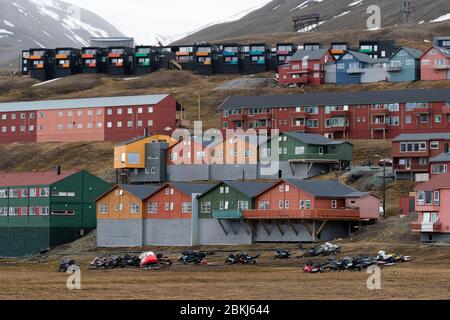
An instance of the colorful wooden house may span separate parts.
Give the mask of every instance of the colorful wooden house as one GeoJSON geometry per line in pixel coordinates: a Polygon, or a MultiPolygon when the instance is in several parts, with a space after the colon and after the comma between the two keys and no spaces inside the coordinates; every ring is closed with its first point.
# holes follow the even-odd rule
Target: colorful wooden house
{"type": "Polygon", "coordinates": [[[432,47],[422,55],[420,59],[421,65],[421,80],[446,80],[450,79],[450,49],[441,47],[432,47]]]}
{"type": "Polygon", "coordinates": [[[438,175],[447,172],[446,161],[448,157],[448,145],[450,142],[450,133],[446,132],[440,133],[404,134],[402,134],[393,139],[392,146],[393,169],[397,179],[402,179],[419,180],[424,181],[428,180],[430,175],[438,175]]]}
{"type": "Polygon", "coordinates": [[[316,50],[298,50],[292,57],[289,63],[279,67],[279,83],[283,85],[289,85],[293,84],[300,85],[320,85],[325,83],[325,71],[324,64],[334,61],[334,57],[328,49],[318,49],[316,50]]]}
{"type": "Polygon", "coordinates": [[[37,48],[30,49],[30,54],[29,58],[30,62],[30,74],[32,78],[42,81],[50,80],[54,78],[54,65],[53,61],[54,59],[55,51],[51,49],[37,48]]]}
{"type": "Polygon", "coordinates": [[[69,48],[55,48],[54,71],[54,76],[57,78],[64,77],[80,73],[82,72],[81,57],[81,50],[76,48],[69,48]]]}
{"type": "Polygon", "coordinates": [[[346,42],[332,42],[330,46],[330,50],[336,60],[340,58],[339,57],[346,53],[350,48],[349,44],[346,42]]]}
{"type": "Polygon", "coordinates": [[[418,221],[411,224],[412,231],[420,234],[421,241],[425,242],[450,241],[450,173],[434,176],[430,181],[420,184],[415,188],[416,196],[416,202],[415,209],[418,214],[418,221]]]}
{"type": "Polygon", "coordinates": [[[364,53],[353,51],[349,51],[343,55],[335,62],[336,70],[336,84],[341,85],[367,83],[385,81],[389,79],[388,66],[389,60],[385,59],[375,59],[364,53]]]}
{"type": "Polygon", "coordinates": [[[369,55],[371,58],[376,59],[390,58],[393,53],[398,49],[395,44],[395,40],[363,40],[359,42],[359,52],[369,55]]]}
{"type": "Polygon", "coordinates": [[[320,42],[304,42],[303,45],[303,50],[308,51],[317,50],[322,49],[322,46],[320,42]]]}
{"type": "Polygon", "coordinates": [[[183,45],[178,47],[178,51],[176,53],[176,62],[180,64],[182,66],[183,70],[194,70],[195,68],[196,63],[195,46],[192,45],[188,46],[183,45]]]}
{"type": "Polygon", "coordinates": [[[218,51],[218,46],[205,43],[203,44],[198,44],[196,47],[195,58],[196,56],[195,64],[196,62],[195,69],[194,69],[196,73],[204,75],[210,75],[214,74],[217,69],[218,51]]]}
{"type": "Polygon", "coordinates": [[[219,48],[217,73],[224,74],[239,74],[240,45],[238,44],[222,44],[219,48]]]}
{"type": "Polygon", "coordinates": [[[113,75],[129,75],[133,74],[134,70],[133,59],[133,48],[129,47],[109,47],[107,51],[107,66],[108,74],[113,75]]]}
{"type": "Polygon", "coordinates": [[[151,73],[153,71],[157,70],[158,66],[158,62],[156,60],[157,55],[156,54],[156,48],[152,46],[136,46],[134,52],[134,63],[135,75],[139,75],[151,73]]]}
{"type": "Polygon", "coordinates": [[[419,50],[411,48],[403,47],[394,52],[390,59],[390,63],[388,67],[389,76],[389,80],[393,82],[409,81],[413,81],[420,80],[420,58],[423,54],[423,52],[419,50]]]}
{"type": "Polygon", "coordinates": [[[450,49],[450,36],[443,36],[439,37],[435,37],[434,40],[434,44],[436,47],[440,47],[450,49]]]}
{"type": "Polygon", "coordinates": [[[251,74],[255,74],[264,72],[268,71],[268,67],[270,63],[270,46],[264,43],[253,43],[249,45],[249,68],[248,72],[251,74]]]}
{"type": "Polygon", "coordinates": [[[291,60],[292,57],[298,49],[297,45],[293,43],[277,43],[275,47],[272,51],[272,60],[271,62],[272,68],[270,68],[276,72],[278,72],[279,67],[282,65],[288,64],[291,60]]]}
{"type": "Polygon", "coordinates": [[[103,48],[95,47],[83,47],[81,50],[81,64],[83,73],[102,73],[107,71],[107,65],[106,61],[107,59],[106,54],[103,48]]]}
{"type": "Polygon", "coordinates": [[[0,256],[14,257],[38,254],[42,251],[52,247],[74,241],[96,228],[95,205],[95,199],[109,189],[111,185],[86,171],[62,171],[59,166],[56,171],[49,172],[37,171],[30,173],[0,174],[0,256]]]}

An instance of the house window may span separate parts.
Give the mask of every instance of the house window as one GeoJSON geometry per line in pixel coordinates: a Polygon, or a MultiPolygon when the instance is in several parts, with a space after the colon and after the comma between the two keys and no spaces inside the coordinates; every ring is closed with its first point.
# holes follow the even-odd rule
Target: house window
{"type": "Polygon", "coordinates": [[[136,165],[140,163],[140,154],[138,153],[133,153],[131,152],[127,154],[128,158],[128,164],[131,164],[136,165]]]}
{"type": "Polygon", "coordinates": [[[32,216],[36,216],[37,212],[37,208],[35,207],[29,207],[29,215],[32,216]]]}
{"type": "Polygon", "coordinates": [[[153,113],[153,107],[148,107],[148,113],[153,113]]]}
{"type": "Polygon", "coordinates": [[[268,201],[259,201],[258,205],[258,209],[261,210],[269,210],[270,208],[270,202],[268,201]]]}
{"type": "Polygon", "coordinates": [[[285,205],[285,209],[289,209],[290,207],[290,201],[289,200],[285,200],[284,207],[285,205]]]}
{"type": "Polygon", "coordinates": [[[49,214],[49,207],[47,206],[43,207],[39,207],[39,215],[42,216],[48,216],[49,214]]]}
{"type": "Polygon", "coordinates": [[[133,127],[133,122],[131,121],[127,121],[127,127],[129,128],[133,127]]]}
{"type": "Polygon", "coordinates": [[[20,197],[23,198],[28,198],[28,189],[20,189],[19,192],[20,197]]]}
{"type": "Polygon", "coordinates": [[[133,114],[133,109],[132,108],[128,108],[127,112],[128,110],[128,114],[133,114]]]}
{"type": "Polygon", "coordinates": [[[123,203],[116,203],[115,206],[115,210],[116,212],[123,211],[123,203]]]}
{"type": "Polygon", "coordinates": [[[93,116],[93,111],[92,110],[88,110],[87,113],[88,116],[93,116]]]}
{"type": "Polygon", "coordinates": [[[430,144],[430,149],[435,149],[433,150],[439,149],[439,141],[431,141],[430,144]]]}
{"type": "Polygon", "coordinates": [[[424,166],[428,164],[428,158],[419,158],[419,164],[420,166],[424,166]]]}
{"type": "Polygon", "coordinates": [[[158,211],[158,203],[156,202],[151,202],[149,203],[148,204],[148,213],[157,213],[158,211]]]}
{"type": "Polygon", "coordinates": [[[107,115],[112,115],[113,114],[113,110],[111,109],[107,109],[107,115]]]}
{"type": "Polygon", "coordinates": [[[425,204],[428,205],[432,205],[432,192],[430,191],[426,191],[425,194],[425,204]]]}
{"type": "Polygon", "coordinates": [[[107,122],[107,128],[112,128],[112,122],[107,122]]]}
{"type": "Polygon", "coordinates": [[[284,201],[283,200],[279,200],[279,209],[283,209],[284,207],[284,201]]]}
{"type": "Polygon", "coordinates": [[[131,213],[138,213],[140,212],[140,208],[139,204],[135,203],[132,203],[131,206],[131,213]]]}
{"type": "Polygon", "coordinates": [[[437,175],[438,175],[442,174],[447,173],[447,165],[445,164],[442,164],[438,165],[432,165],[431,168],[432,174],[437,175]]]}
{"type": "Polygon", "coordinates": [[[77,126],[78,129],[83,129],[83,124],[82,123],[78,123],[77,126]]]}
{"type": "Polygon", "coordinates": [[[118,107],[117,112],[118,115],[122,115],[122,110],[123,109],[119,108],[118,107]]]}
{"type": "Polygon", "coordinates": [[[18,198],[18,189],[10,189],[9,192],[9,198],[18,198]]]}
{"type": "Polygon", "coordinates": [[[405,124],[411,124],[412,122],[412,117],[408,115],[409,116],[405,116],[405,124]]]}
{"type": "Polygon", "coordinates": [[[337,200],[332,200],[331,203],[331,207],[332,209],[336,209],[337,207],[337,200]]]}
{"type": "Polygon", "coordinates": [[[120,128],[122,127],[122,122],[120,121],[117,122],[117,127],[120,128]]]}
{"type": "Polygon", "coordinates": [[[142,120],[138,120],[137,122],[137,126],[140,127],[144,126],[143,125],[143,121],[142,120]]]}
{"type": "Polygon", "coordinates": [[[438,191],[434,191],[433,194],[433,198],[434,202],[433,200],[435,206],[439,206],[440,204],[440,192],[438,191]]]}
{"type": "Polygon", "coordinates": [[[18,211],[19,211],[17,207],[10,207],[9,210],[9,215],[12,216],[16,216],[18,215],[18,211]]]}
{"type": "Polygon", "coordinates": [[[238,201],[238,210],[242,211],[244,210],[248,210],[249,206],[249,205],[248,201],[238,201]]]}
{"type": "Polygon", "coordinates": [[[8,198],[8,189],[1,189],[0,192],[0,198],[8,198]]]}
{"type": "Polygon", "coordinates": [[[83,117],[83,110],[82,112],[81,110],[77,112],[77,115],[81,117],[82,115],[83,117]]]}
{"type": "Polygon", "coordinates": [[[441,123],[442,121],[442,115],[435,115],[434,118],[434,122],[437,123],[441,123]]]}
{"type": "Polygon", "coordinates": [[[143,113],[143,108],[141,107],[138,108],[138,113],[141,114],[143,113]]]}
{"type": "Polygon", "coordinates": [[[27,216],[28,214],[28,207],[21,207],[20,206],[19,211],[20,216],[27,216]]]}
{"type": "Polygon", "coordinates": [[[192,211],[192,203],[190,202],[183,202],[182,205],[182,213],[191,213],[192,211]]]}
{"type": "Polygon", "coordinates": [[[323,147],[319,147],[318,150],[319,155],[323,155],[324,151],[324,148],[323,147]]]}
{"type": "Polygon", "coordinates": [[[148,125],[149,127],[153,126],[153,120],[148,120],[148,125]]]}
{"type": "Polygon", "coordinates": [[[87,129],[93,129],[93,123],[88,123],[87,125],[87,129]]]}
{"type": "Polygon", "coordinates": [[[222,210],[228,210],[229,208],[229,201],[220,201],[219,205],[219,209],[222,210]]]}
{"type": "Polygon", "coordinates": [[[102,214],[107,214],[108,212],[108,205],[104,203],[101,203],[99,206],[99,213],[102,214]]]}
{"type": "Polygon", "coordinates": [[[201,203],[201,213],[211,213],[211,203],[210,201],[206,201],[201,203]]]}

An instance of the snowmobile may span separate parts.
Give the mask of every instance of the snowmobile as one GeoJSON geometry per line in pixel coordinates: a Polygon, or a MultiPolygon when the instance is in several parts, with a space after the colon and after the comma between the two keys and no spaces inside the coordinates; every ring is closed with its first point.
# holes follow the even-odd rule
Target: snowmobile
{"type": "Polygon", "coordinates": [[[76,264],[75,260],[71,259],[64,259],[60,261],[60,266],[59,264],[58,272],[67,272],[67,269],[71,266],[76,264]]]}
{"type": "Polygon", "coordinates": [[[287,250],[280,249],[276,249],[276,253],[273,259],[282,259],[280,260],[286,259],[290,259],[291,257],[291,251],[287,250]]]}
{"type": "Polygon", "coordinates": [[[207,263],[207,255],[205,252],[189,251],[184,251],[180,254],[183,254],[177,260],[183,264],[203,264],[207,263]]]}

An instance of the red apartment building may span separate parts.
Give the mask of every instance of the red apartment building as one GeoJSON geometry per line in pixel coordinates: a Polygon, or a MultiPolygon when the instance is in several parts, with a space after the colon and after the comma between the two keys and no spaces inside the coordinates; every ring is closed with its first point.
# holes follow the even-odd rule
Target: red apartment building
{"type": "Polygon", "coordinates": [[[429,133],[450,132],[450,90],[446,88],[437,89],[423,89],[387,91],[332,92],[265,96],[234,96],[227,98],[217,109],[222,112],[221,121],[223,132],[227,129],[276,129],[287,132],[303,132],[321,134],[334,139],[391,139],[403,133],[429,133]]]}
{"type": "Polygon", "coordinates": [[[450,79],[450,48],[432,47],[427,51],[423,54],[420,60],[421,64],[421,80],[446,80],[450,79]]]}
{"type": "Polygon", "coordinates": [[[400,179],[423,180],[428,180],[430,176],[435,176],[447,173],[447,166],[450,162],[449,148],[450,138],[450,132],[442,133],[403,134],[402,134],[393,139],[392,146],[393,168],[396,178],[400,179]]]}
{"type": "Polygon", "coordinates": [[[297,84],[312,85],[320,85],[325,83],[325,77],[324,64],[335,61],[334,57],[329,49],[319,49],[317,50],[299,50],[294,54],[289,63],[279,67],[279,83],[283,85],[297,84]]]}
{"type": "Polygon", "coordinates": [[[179,103],[173,98],[167,94],[154,95],[112,97],[64,100],[0,103],[0,143],[27,142],[66,142],[89,141],[120,141],[127,140],[141,135],[145,127],[150,132],[169,134],[177,127],[177,110],[181,110],[179,103]]]}

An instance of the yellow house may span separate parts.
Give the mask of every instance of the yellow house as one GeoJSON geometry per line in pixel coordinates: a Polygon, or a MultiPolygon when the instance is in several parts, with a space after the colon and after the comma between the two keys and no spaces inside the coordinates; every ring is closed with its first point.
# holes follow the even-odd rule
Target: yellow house
{"type": "Polygon", "coordinates": [[[178,141],[170,136],[166,135],[157,134],[146,137],[142,137],[126,142],[123,144],[119,145],[114,148],[114,169],[143,169],[145,166],[145,145],[150,143],[154,143],[163,142],[167,143],[170,147],[176,144],[178,141]]]}

